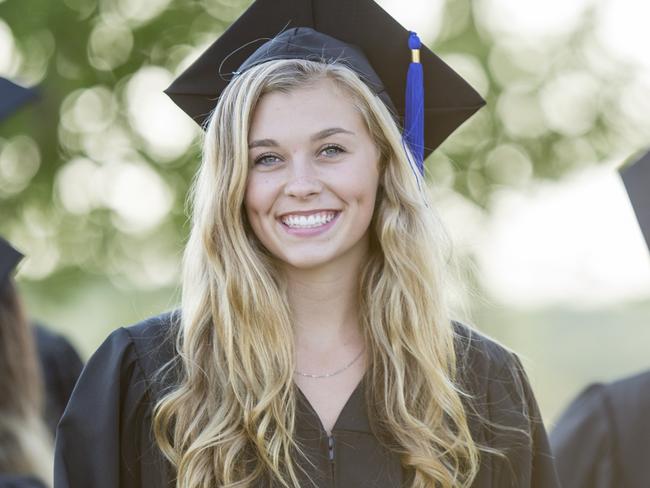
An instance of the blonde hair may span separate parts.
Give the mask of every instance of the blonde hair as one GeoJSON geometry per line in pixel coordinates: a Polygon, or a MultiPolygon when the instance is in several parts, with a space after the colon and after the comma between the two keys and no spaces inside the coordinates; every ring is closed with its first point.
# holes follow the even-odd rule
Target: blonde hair
{"type": "Polygon", "coordinates": [[[36,476],[49,486],[52,482],[53,456],[53,441],[42,417],[44,388],[35,345],[34,334],[25,317],[23,308],[14,285],[11,281],[0,283],[0,372],[0,452],[0,473],[36,476]]]}
{"type": "Polygon", "coordinates": [[[400,457],[403,466],[412,470],[411,487],[469,487],[479,468],[479,450],[471,435],[457,378],[453,328],[443,299],[443,235],[413,171],[397,127],[389,110],[356,74],[340,63],[327,64],[302,60],[278,60],[261,64],[236,77],[222,94],[212,116],[205,137],[203,161],[194,184],[192,229],[184,258],[182,317],[177,339],[181,376],[177,386],[156,404],[153,428],[159,447],[176,469],[178,488],[215,487],[246,487],[268,475],[284,487],[298,486],[295,459],[301,453],[294,440],[296,400],[293,378],[295,364],[291,314],[281,281],[270,257],[249,228],[243,207],[248,168],[248,132],[258,99],[269,92],[293,90],[324,79],[332,80],[347,96],[361,115],[381,153],[380,189],[371,227],[370,255],[360,278],[359,297],[361,318],[369,360],[366,392],[372,429],[382,442],[400,457]]]}

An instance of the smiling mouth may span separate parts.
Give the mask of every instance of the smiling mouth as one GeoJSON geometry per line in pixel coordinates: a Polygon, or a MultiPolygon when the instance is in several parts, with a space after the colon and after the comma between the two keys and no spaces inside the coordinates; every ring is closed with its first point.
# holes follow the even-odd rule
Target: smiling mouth
{"type": "Polygon", "coordinates": [[[334,211],[323,211],[307,215],[287,214],[280,218],[281,222],[288,227],[294,229],[304,229],[320,227],[332,221],[340,212],[334,211]]]}

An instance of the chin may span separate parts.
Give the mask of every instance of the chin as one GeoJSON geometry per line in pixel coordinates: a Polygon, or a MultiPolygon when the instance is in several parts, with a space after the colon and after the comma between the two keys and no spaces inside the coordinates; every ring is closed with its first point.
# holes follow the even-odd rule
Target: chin
{"type": "Polygon", "coordinates": [[[288,266],[296,269],[305,270],[315,270],[323,267],[332,262],[332,260],[326,258],[310,256],[301,257],[297,256],[293,256],[290,258],[285,258],[280,260],[288,266]]]}

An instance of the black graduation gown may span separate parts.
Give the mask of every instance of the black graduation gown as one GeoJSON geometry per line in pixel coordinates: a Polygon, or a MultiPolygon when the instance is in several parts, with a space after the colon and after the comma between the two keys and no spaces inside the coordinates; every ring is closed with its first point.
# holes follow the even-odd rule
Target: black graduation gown
{"type": "MultiPolygon", "coordinates": [[[[163,386],[152,380],[154,374],[174,353],[170,331],[175,315],[165,314],[111,334],[89,361],[83,372],[58,428],[55,461],[55,488],[162,488],[174,486],[171,465],[164,461],[152,439],[151,426],[152,407],[160,396],[163,386]]],[[[487,427],[472,418],[470,422],[476,441],[505,451],[506,457],[484,456],[480,473],[473,486],[477,488],[554,488],[559,486],[545,431],[528,381],[516,357],[492,341],[462,326],[458,326],[463,342],[459,347],[467,390],[476,397],[475,408],[480,415],[495,424],[520,429],[525,432],[487,427]]],[[[371,431],[365,409],[364,385],[363,380],[349,399],[333,429],[333,446],[307,399],[298,391],[296,436],[313,465],[309,470],[318,487],[369,488],[399,488],[408,474],[403,472],[398,458],[380,445],[371,431]]],[[[302,486],[312,486],[305,481],[302,486]]]]}
{"type": "Polygon", "coordinates": [[[1,474],[0,477],[0,488],[46,488],[44,484],[40,481],[34,478],[25,476],[18,476],[1,474]]]}
{"type": "Polygon", "coordinates": [[[560,418],[551,435],[551,444],[557,460],[558,472],[564,488],[650,488],[650,397],[650,371],[638,375],[608,384],[594,384],[585,389],[569,406],[560,418]]]}
{"type": "Polygon", "coordinates": [[[54,435],[59,420],[63,413],[74,387],[83,367],[83,363],[77,352],[66,338],[50,330],[39,324],[34,324],[35,340],[43,379],[45,394],[45,405],[44,418],[53,435],[54,435]]]}

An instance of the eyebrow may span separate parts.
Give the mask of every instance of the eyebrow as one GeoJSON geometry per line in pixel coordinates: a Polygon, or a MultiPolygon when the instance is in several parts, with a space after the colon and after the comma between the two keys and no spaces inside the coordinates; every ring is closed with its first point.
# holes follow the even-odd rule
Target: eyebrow
{"type": "MultiPolygon", "coordinates": [[[[355,135],[355,133],[351,131],[338,127],[333,127],[318,132],[310,137],[311,141],[316,141],[321,140],[336,134],[342,134],[355,135]]],[[[279,146],[278,142],[272,139],[259,139],[261,140],[256,140],[249,143],[248,148],[251,149],[259,147],[277,147],[279,146]]]]}

